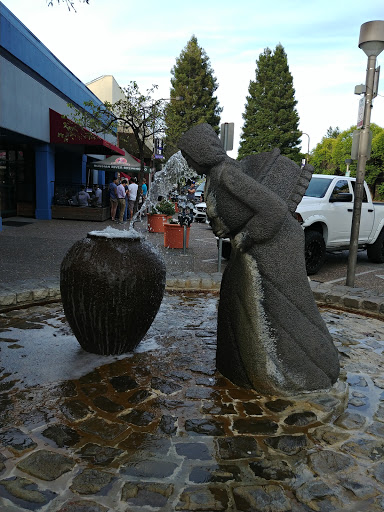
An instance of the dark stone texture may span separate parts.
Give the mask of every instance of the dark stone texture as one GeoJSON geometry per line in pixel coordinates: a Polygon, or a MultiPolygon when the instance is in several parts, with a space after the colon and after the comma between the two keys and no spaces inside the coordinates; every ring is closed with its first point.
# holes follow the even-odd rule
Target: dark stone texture
{"type": "Polygon", "coordinates": [[[177,454],[181,456],[185,456],[188,459],[194,460],[198,459],[199,460],[211,460],[212,457],[207,446],[203,443],[196,442],[198,443],[176,443],[175,447],[177,454]]]}
{"type": "Polygon", "coordinates": [[[237,431],[242,434],[247,434],[264,435],[273,434],[278,430],[278,425],[274,422],[270,420],[241,419],[234,420],[233,428],[237,431]]]}
{"type": "Polygon", "coordinates": [[[233,494],[236,506],[236,510],[246,512],[289,512],[293,511],[290,500],[286,496],[283,488],[277,485],[267,485],[263,486],[255,486],[235,487],[233,490],[233,494]]]}
{"type": "Polygon", "coordinates": [[[85,459],[89,459],[93,464],[98,465],[106,465],[110,463],[117,457],[123,453],[123,451],[119,449],[111,447],[106,446],[102,446],[95,444],[89,443],[84,446],[77,452],[81,457],[85,459]]]}
{"type": "Polygon", "coordinates": [[[163,415],[160,420],[159,425],[159,430],[163,432],[168,435],[172,435],[176,433],[177,429],[177,417],[174,417],[170,415],[163,415]]]}
{"type": "Polygon", "coordinates": [[[151,387],[167,395],[172,394],[182,389],[182,386],[174,382],[163,379],[157,377],[153,377],[151,381],[151,387]]]}
{"type": "Polygon", "coordinates": [[[104,396],[99,396],[95,398],[94,398],[93,402],[95,406],[104,411],[112,413],[117,412],[118,412],[125,409],[124,408],[121,404],[118,404],[114,402],[108,398],[104,396]]]}
{"type": "Polygon", "coordinates": [[[166,270],[164,260],[149,242],[139,235],[122,237],[120,231],[116,233],[104,231],[90,232],[85,239],[75,242],[62,261],[60,275],[60,284],[61,296],[66,317],[73,332],[83,349],[89,352],[101,354],[121,354],[133,350],[143,338],[153,321],[161,304],[165,287],[166,270]],[[136,315],[139,306],[141,315],[136,315]],[[95,321],[96,315],[101,321],[95,321]]]}
{"type": "Polygon", "coordinates": [[[99,493],[103,489],[109,485],[115,478],[113,474],[104,471],[93,469],[85,469],[74,478],[70,489],[74,492],[81,494],[87,495],[99,493]]]}
{"type": "Polygon", "coordinates": [[[241,477],[240,470],[237,466],[231,465],[215,465],[213,466],[197,466],[193,468],[189,475],[189,480],[194,483],[202,484],[207,483],[223,483],[231,481],[235,481],[237,482],[241,481],[241,477]]]}
{"type": "Polygon", "coordinates": [[[246,402],[242,404],[247,415],[254,416],[258,416],[263,415],[263,411],[261,407],[257,404],[252,402],[246,402]]]}
{"type": "Polygon", "coordinates": [[[65,473],[72,470],[76,463],[70,458],[66,456],[46,450],[38,450],[40,451],[34,452],[17,464],[17,468],[37,478],[48,481],[53,481],[65,473]]]}
{"type": "Polygon", "coordinates": [[[185,488],[181,494],[179,503],[176,506],[175,510],[186,511],[184,510],[205,511],[227,511],[228,509],[229,498],[226,490],[221,487],[217,487],[212,485],[206,486],[198,485],[185,488]]]}
{"type": "Polygon", "coordinates": [[[138,387],[138,383],[132,378],[130,376],[125,375],[121,376],[111,377],[110,382],[114,389],[118,392],[124,392],[138,387]]]}
{"type": "Polygon", "coordinates": [[[141,478],[167,478],[171,477],[174,473],[178,466],[176,463],[170,461],[162,460],[143,460],[130,464],[121,467],[120,472],[124,475],[136,477],[141,478]]]}
{"type": "Polygon", "coordinates": [[[317,421],[317,417],[313,412],[309,411],[303,411],[305,412],[294,413],[288,416],[284,421],[287,425],[293,426],[306,426],[316,422],[317,421]]]}
{"type": "Polygon", "coordinates": [[[347,455],[345,455],[329,450],[323,450],[323,451],[316,453],[311,454],[309,457],[309,461],[311,466],[316,473],[321,474],[328,474],[333,473],[344,470],[356,464],[353,458],[347,455]]]}
{"type": "MultiPolygon", "coordinates": [[[[8,499],[16,504],[21,506],[26,509],[34,510],[43,507],[58,495],[50,490],[41,490],[35,482],[21,477],[11,477],[11,478],[0,480],[0,496],[8,499]]],[[[7,511],[3,504],[0,509],[5,512],[7,511]]]]}
{"type": "Polygon", "coordinates": [[[56,512],[109,512],[110,509],[93,501],[89,500],[72,500],[66,503],[56,512]]]}
{"type": "Polygon", "coordinates": [[[114,439],[124,432],[128,428],[125,424],[108,422],[101,418],[91,418],[81,423],[78,428],[84,432],[90,434],[94,434],[104,440],[110,440],[114,439]]]}
{"type": "Polygon", "coordinates": [[[271,437],[264,439],[265,443],[276,450],[280,451],[289,455],[293,455],[298,453],[301,450],[307,447],[308,441],[307,437],[304,435],[293,436],[287,435],[281,435],[283,436],[271,437]]]}
{"type": "Polygon", "coordinates": [[[58,447],[74,446],[80,439],[79,434],[73,429],[65,425],[56,424],[49,427],[42,432],[43,436],[54,441],[58,447]]]}
{"type": "Polygon", "coordinates": [[[167,484],[147,482],[134,483],[130,482],[125,484],[124,484],[121,495],[121,500],[128,503],[130,505],[138,507],[148,507],[159,508],[164,507],[167,503],[168,499],[173,493],[173,484],[167,484]]]}
{"type": "Polygon", "coordinates": [[[261,457],[262,452],[257,442],[253,437],[249,436],[237,436],[233,437],[220,438],[217,440],[219,453],[221,459],[238,459],[254,457],[261,457]]]}
{"type": "Polygon", "coordinates": [[[138,426],[146,426],[150,424],[155,418],[154,414],[147,411],[139,410],[133,410],[126,414],[119,416],[119,419],[125,422],[138,426]]]}
{"type": "Polygon", "coordinates": [[[248,388],[252,388],[266,395],[284,395],[329,388],[336,382],[340,372],[338,353],[316,305],[308,280],[305,265],[303,229],[292,214],[303,197],[314,169],[307,165],[301,168],[277,150],[248,156],[239,162],[227,156],[219,139],[211,126],[205,123],[194,126],[181,136],[178,145],[188,163],[196,172],[208,176],[205,196],[208,216],[215,235],[230,238],[232,245],[231,257],[222,277],[218,315],[216,368],[226,377],[236,384],[248,388]]]}
{"type": "Polygon", "coordinates": [[[79,400],[72,400],[65,403],[61,408],[64,415],[71,421],[76,421],[81,420],[88,416],[92,412],[90,408],[85,404],[79,400]]]}
{"type": "Polygon", "coordinates": [[[262,459],[249,463],[250,468],[256,476],[263,478],[266,480],[285,480],[294,478],[295,474],[293,473],[292,469],[286,461],[271,461],[262,459]]]}
{"type": "Polygon", "coordinates": [[[21,452],[25,450],[29,450],[34,449],[37,445],[30,437],[25,434],[20,430],[16,428],[12,428],[0,433],[0,441],[3,445],[16,451],[21,452]]]}
{"type": "Polygon", "coordinates": [[[207,435],[212,436],[219,436],[224,435],[224,428],[222,424],[214,420],[202,419],[193,419],[189,420],[186,420],[185,425],[186,431],[193,432],[197,434],[207,435]]]}

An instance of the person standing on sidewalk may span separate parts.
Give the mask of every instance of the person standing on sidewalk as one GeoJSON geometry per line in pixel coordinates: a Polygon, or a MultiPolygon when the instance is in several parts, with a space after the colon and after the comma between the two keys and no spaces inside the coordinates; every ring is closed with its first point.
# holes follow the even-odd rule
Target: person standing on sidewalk
{"type": "Polygon", "coordinates": [[[130,219],[132,220],[134,208],[137,196],[138,189],[138,185],[137,184],[133,178],[130,178],[130,183],[128,188],[129,192],[129,203],[130,219]]]}
{"type": "Polygon", "coordinates": [[[111,208],[111,216],[113,222],[115,219],[118,202],[117,193],[117,189],[118,179],[119,178],[115,177],[110,184],[109,187],[110,204],[111,208]]]}
{"type": "Polygon", "coordinates": [[[117,195],[119,207],[119,224],[123,224],[123,221],[126,203],[125,200],[126,195],[126,191],[124,185],[124,181],[126,184],[126,180],[123,180],[117,187],[117,195]]]}

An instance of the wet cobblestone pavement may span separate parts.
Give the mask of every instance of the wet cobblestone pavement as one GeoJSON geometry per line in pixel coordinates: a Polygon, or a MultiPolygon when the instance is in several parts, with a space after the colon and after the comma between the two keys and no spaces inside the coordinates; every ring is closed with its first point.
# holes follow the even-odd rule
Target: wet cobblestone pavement
{"type": "Polygon", "coordinates": [[[252,391],[236,387],[215,371],[215,349],[217,296],[208,294],[166,295],[153,326],[134,354],[105,358],[83,352],[67,326],[60,303],[11,311],[0,315],[0,508],[1,512],[35,510],[43,512],[220,511],[284,512],[289,511],[384,511],[384,323],[379,320],[329,309],[321,311],[339,350],[343,372],[338,384],[329,392],[293,397],[262,397],[252,391]]]}

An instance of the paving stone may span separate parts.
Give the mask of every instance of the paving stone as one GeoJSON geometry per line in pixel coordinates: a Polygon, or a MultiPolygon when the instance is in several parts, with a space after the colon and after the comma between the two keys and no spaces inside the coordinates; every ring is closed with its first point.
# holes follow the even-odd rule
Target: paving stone
{"type": "Polygon", "coordinates": [[[124,410],[124,406],[115,402],[104,396],[98,396],[93,399],[93,401],[94,405],[100,409],[106,412],[112,413],[117,412],[124,410]]]}
{"type": "Polygon", "coordinates": [[[151,387],[156,390],[158,390],[162,393],[169,395],[181,390],[182,386],[174,382],[163,379],[162,378],[154,377],[151,381],[151,387]]]}
{"type": "Polygon", "coordinates": [[[384,423],[376,421],[375,421],[367,428],[366,432],[369,434],[373,434],[374,436],[383,437],[384,437],[384,423]]]}
{"type": "Polygon", "coordinates": [[[88,443],[81,448],[77,453],[84,459],[89,459],[93,464],[98,465],[106,465],[110,463],[117,457],[123,453],[123,450],[111,447],[105,446],[101,446],[97,444],[92,443],[88,443]]]}
{"type": "Polygon", "coordinates": [[[124,465],[120,469],[120,473],[127,476],[132,476],[140,478],[170,478],[174,473],[178,467],[176,463],[169,461],[163,460],[143,460],[124,465]]]}
{"type": "Polygon", "coordinates": [[[251,469],[255,475],[262,478],[266,480],[275,480],[280,481],[294,478],[295,474],[290,466],[286,461],[272,460],[262,459],[248,463],[251,469]]]}
{"type": "Polygon", "coordinates": [[[262,452],[257,442],[253,437],[249,436],[237,436],[233,437],[219,438],[217,440],[218,445],[218,449],[220,458],[226,460],[247,458],[254,457],[261,457],[262,452]]]}
{"type": "Polygon", "coordinates": [[[186,420],[185,425],[185,429],[189,432],[193,432],[197,434],[213,436],[219,436],[224,435],[224,428],[222,424],[215,420],[201,419],[189,419],[191,420],[186,420]]]}
{"type": "Polygon", "coordinates": [[[233,424],[233,428],[241,434],[246,434],[263,435],[274,434],[278,428],[278,424],[273,421],[269,420],[262,420],[250,419],[239,419],[235,420],[233,424]]]}
{"type": "Polygon", "coordinates": [[[160,508],[165,506],[168,502],[168,498],[172,495],[174,488],[173,484],[166,484],[151,482],[146,482],[134,483],[130,482],[125,484],[124,485],[121,494],[121,500],[128,503],[129,505],[137,507],[147,507],[160,508]]]}
{"type": "Polygon", "coordinates": [[[191,460],[211,460],[212,457],[208,448],[204,443],[196,442],[197,443],[189,442],[184,443],[176,443],[175,448],[178,455],[183,456],[191,460]]]}
{"type": "Polygon", "coordinates": [[[265,403],[265,405],[270,411],[275,412],[281,412],[287,409],[288,407],[293,405],[293,402],[287,400],[279,399],[275,399],[277,400],[272,400],[265,403]]]}
{"type": "Polygon", "coordinates": [[[308,439],[306,435],[283,435],[281,436],[271,437],[264,439],[264,443],[276,450],[280,451],[289,455],[293,455],[296,454],[303,449],[307,447],[308,443],[308,439]]]}
{"type": "Polygon", "coordinates": [[[167,455],[171,447],[171,441],[167,436],[154,434],[140,431],[141,432],[133,432],[119,444],[119,448],[125,450],[134,455],[137,453],[139,457],[146,458],[153,458],[157,456],[167,455]]]}
{"type": "Polygon", "coordinates": [[[136,380],[131,377],[126,375],[121,375],[123,376],[117,376],[110,378],[110,382],[114,389],[118,392],[124,392],[138,387],[138,382],[137,384],[136,380]]]}
{"type": "Polygon", "coordinates": [[[372,473],[376,480],[381,483],[384,484],[384,462],[380,462],[373,468],[372,473]]]}
{"type": "Polygon", "coordinates": [[[65,425],[60,424],[56,424],[49,427],[42,432],[43,436],[54,441],[58,447],[73,446],[79,442],[80,437],[77,431],[65,425]]]}
{"type": "Polygon", "coordinates": [[[179,503],[176,506],[175,510],[198,511],[227,511],[229,500],[227,492],[224,488],[212,486],[193,486],[185,488],[181,494],[179,503]]]}
{"type": "Polygon", "coordinates": [[[304,484],[296,490],[296,498],[303,503],[309,506],[311,510],[320,511],[324,511],[334,512],[342,510],[341,503],[337,496],[335,487],[331,488],[327,484],[320,480],[315,480],[304,484]]]}
{"type": "Polygon", "coordinates": [[[103,471],[95,469],[85,469],[73,479],[72,484],[70,488],[73,492],[84,495],[88,495],[95,494],[99,492],[109,485],[115,478],[113,474],[103,471]]]}
{"type": "Polygon", "coordinates": [[[277,485],[267,485],[265,486],[250,486],[234,487],[233,492],[236,508],[236,510],[244,512],[287,512],[292,511],[291,502],[287,497],[283,488],[277,485]]]}
{"type": "Polygon", "coordinates": [[[26,450],[34,449],[37,445],[30,437],[20,430],[16,428],[12,428],[0,433],[0,442],[5,446],[14,450],[18,452],[22,452],[26,450]]]}
{"type": "Polygon", "coordinates": [[[209,414],[221,416],[231,414],[238,414],[234,407],[233,403],[224,403],[209,401],[207,402],[203,402],[201,409],[202,414],[209,414]]]}
{"type": "Polygon", "coordinates": [[[351,479],[340,479],[340,484],[346,489],[353,492],[354,495],[360,499],[366,499],[374,497],[378,495],[380,491],[369,484],[351,479]]]}
{"type": "Polygon", "coordinates": [[[216,465],[211,466],[197,466],[193,467],[189,475],[189,481],[195,483],[201,484],[208,483],[223,483],[231,481],[241,482],[241,473],[239,467],[232,465],[216,465]]]}
{"type": "MultiPolygon", "coordinates": [[[[57,494],[49,490],[41,490],[36,483],[28,479],[20,477],[11,477],[11,478],[0,480],[0,496],[8,499],[16,504],[28,509],[35,509],[44,506],[57,496],[57,494]]],[[[1,510],[6,512],[6,508],[2,506],[1,510]]]]}
{"type": "Polygon", "coordinates": [[[316,422],[317,418],[316,414],[311,411],[303,411],[305,412],[294,413],[285,418],[284,423],[291,426],[306,426],[316,422]]]}
{"type": "Polygon", "coordinates": [[[320,474],[326,474],[333,473],[344,470],[356,464],[352,457],[329,450],[323,450],[323,451],[315,453],[309,455],[309,462],[312,468],[316,473],[320,474]]]}
{"type": "Polygon", "coordinates": [[[90,434],[94,434],[102,439],[107,440],[113,440],[121,434],[128,428],[125,424],[109,422],[101,418],[90,418],[80,423],[78,428],[84,432],[90,434]]]}
{"type": "Polygon", "coordinates": [[[57,512],[109,512],[110,508],[99,504],[94,501],[89,500],[70,500],[63,505],[57,512]]]}
{"type": "Polygon", "coordinates": [[[77,421],[81,420],[85,418],[93,412],[85,403],[80,400],[72,400],[67,402],[61,406],[61,410],[67,419],[71,421],[77,421]]]}
{"type": "Polygon", "coordinates": [[[125,422],[138,426],[147,426],[154,420],[155,416],[154,414],[144,410],[135,410],[135,409],[130,412],[119,416],[119,419],[125,422]]]}
{"type": "Polygon", "coordinates": [[[69,457],[61,454],[46,450],[40,450],[35,452],[34,452],[17,464],[18,469],[42,480],[51,481],[55,480],[63,474],[72,470],[76,463],[69,457]]]}
{"type": "Polygon", "coordinates": [[[172,435],[176,433],[177,429],[177,419],[179,418],[169,415],[162,415],[162,416],[159,423],[159,430],[168,435],[172,435]]]}
{"type": "Polygon", "coordinates": [[[341,450],[354,456],[361,457],[365,457],[370,459],[374,461],[382,459],[384,456],[384,441],[365,439],[367,438],[361,438],[359,439],[354,439],[345,443],[341,446],[341,450]]]}
{"type": "Polygon", "coordinates": [[[143,390],[138,390],[129,396],[129,403],[132,404],[136,404],[140,403],[144,401],[150,396],[151,396],[151,393],[147,390],[141,389],[143,390]]]}
{"type": "Polygon", "coordinates": [[[365,426],[366,421],[366,417],[362,415],[357,413],[352,413],[347,411],[341,415],[334,423],[339,426],[348,430],[358,430],[365,426]]]}

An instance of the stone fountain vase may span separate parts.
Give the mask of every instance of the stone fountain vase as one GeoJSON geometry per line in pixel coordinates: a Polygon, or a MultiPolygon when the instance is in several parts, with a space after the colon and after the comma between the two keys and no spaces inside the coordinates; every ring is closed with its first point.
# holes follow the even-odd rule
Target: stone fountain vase
{"type": "Polygon", "coordinates": [[[110,228],[100,231],[89,232],[86,238],[75,243],[70,249],[61,263],[60,283],[61,295],[65,314],[69,324],[81,347],[88,352],[106,355],[119,354],[131,351],[137,346],[150,327],[159,309],[164,293],[166,278],[166,272],[164,260],[154,247],[135,231],[122,231],[110,228]]]}

